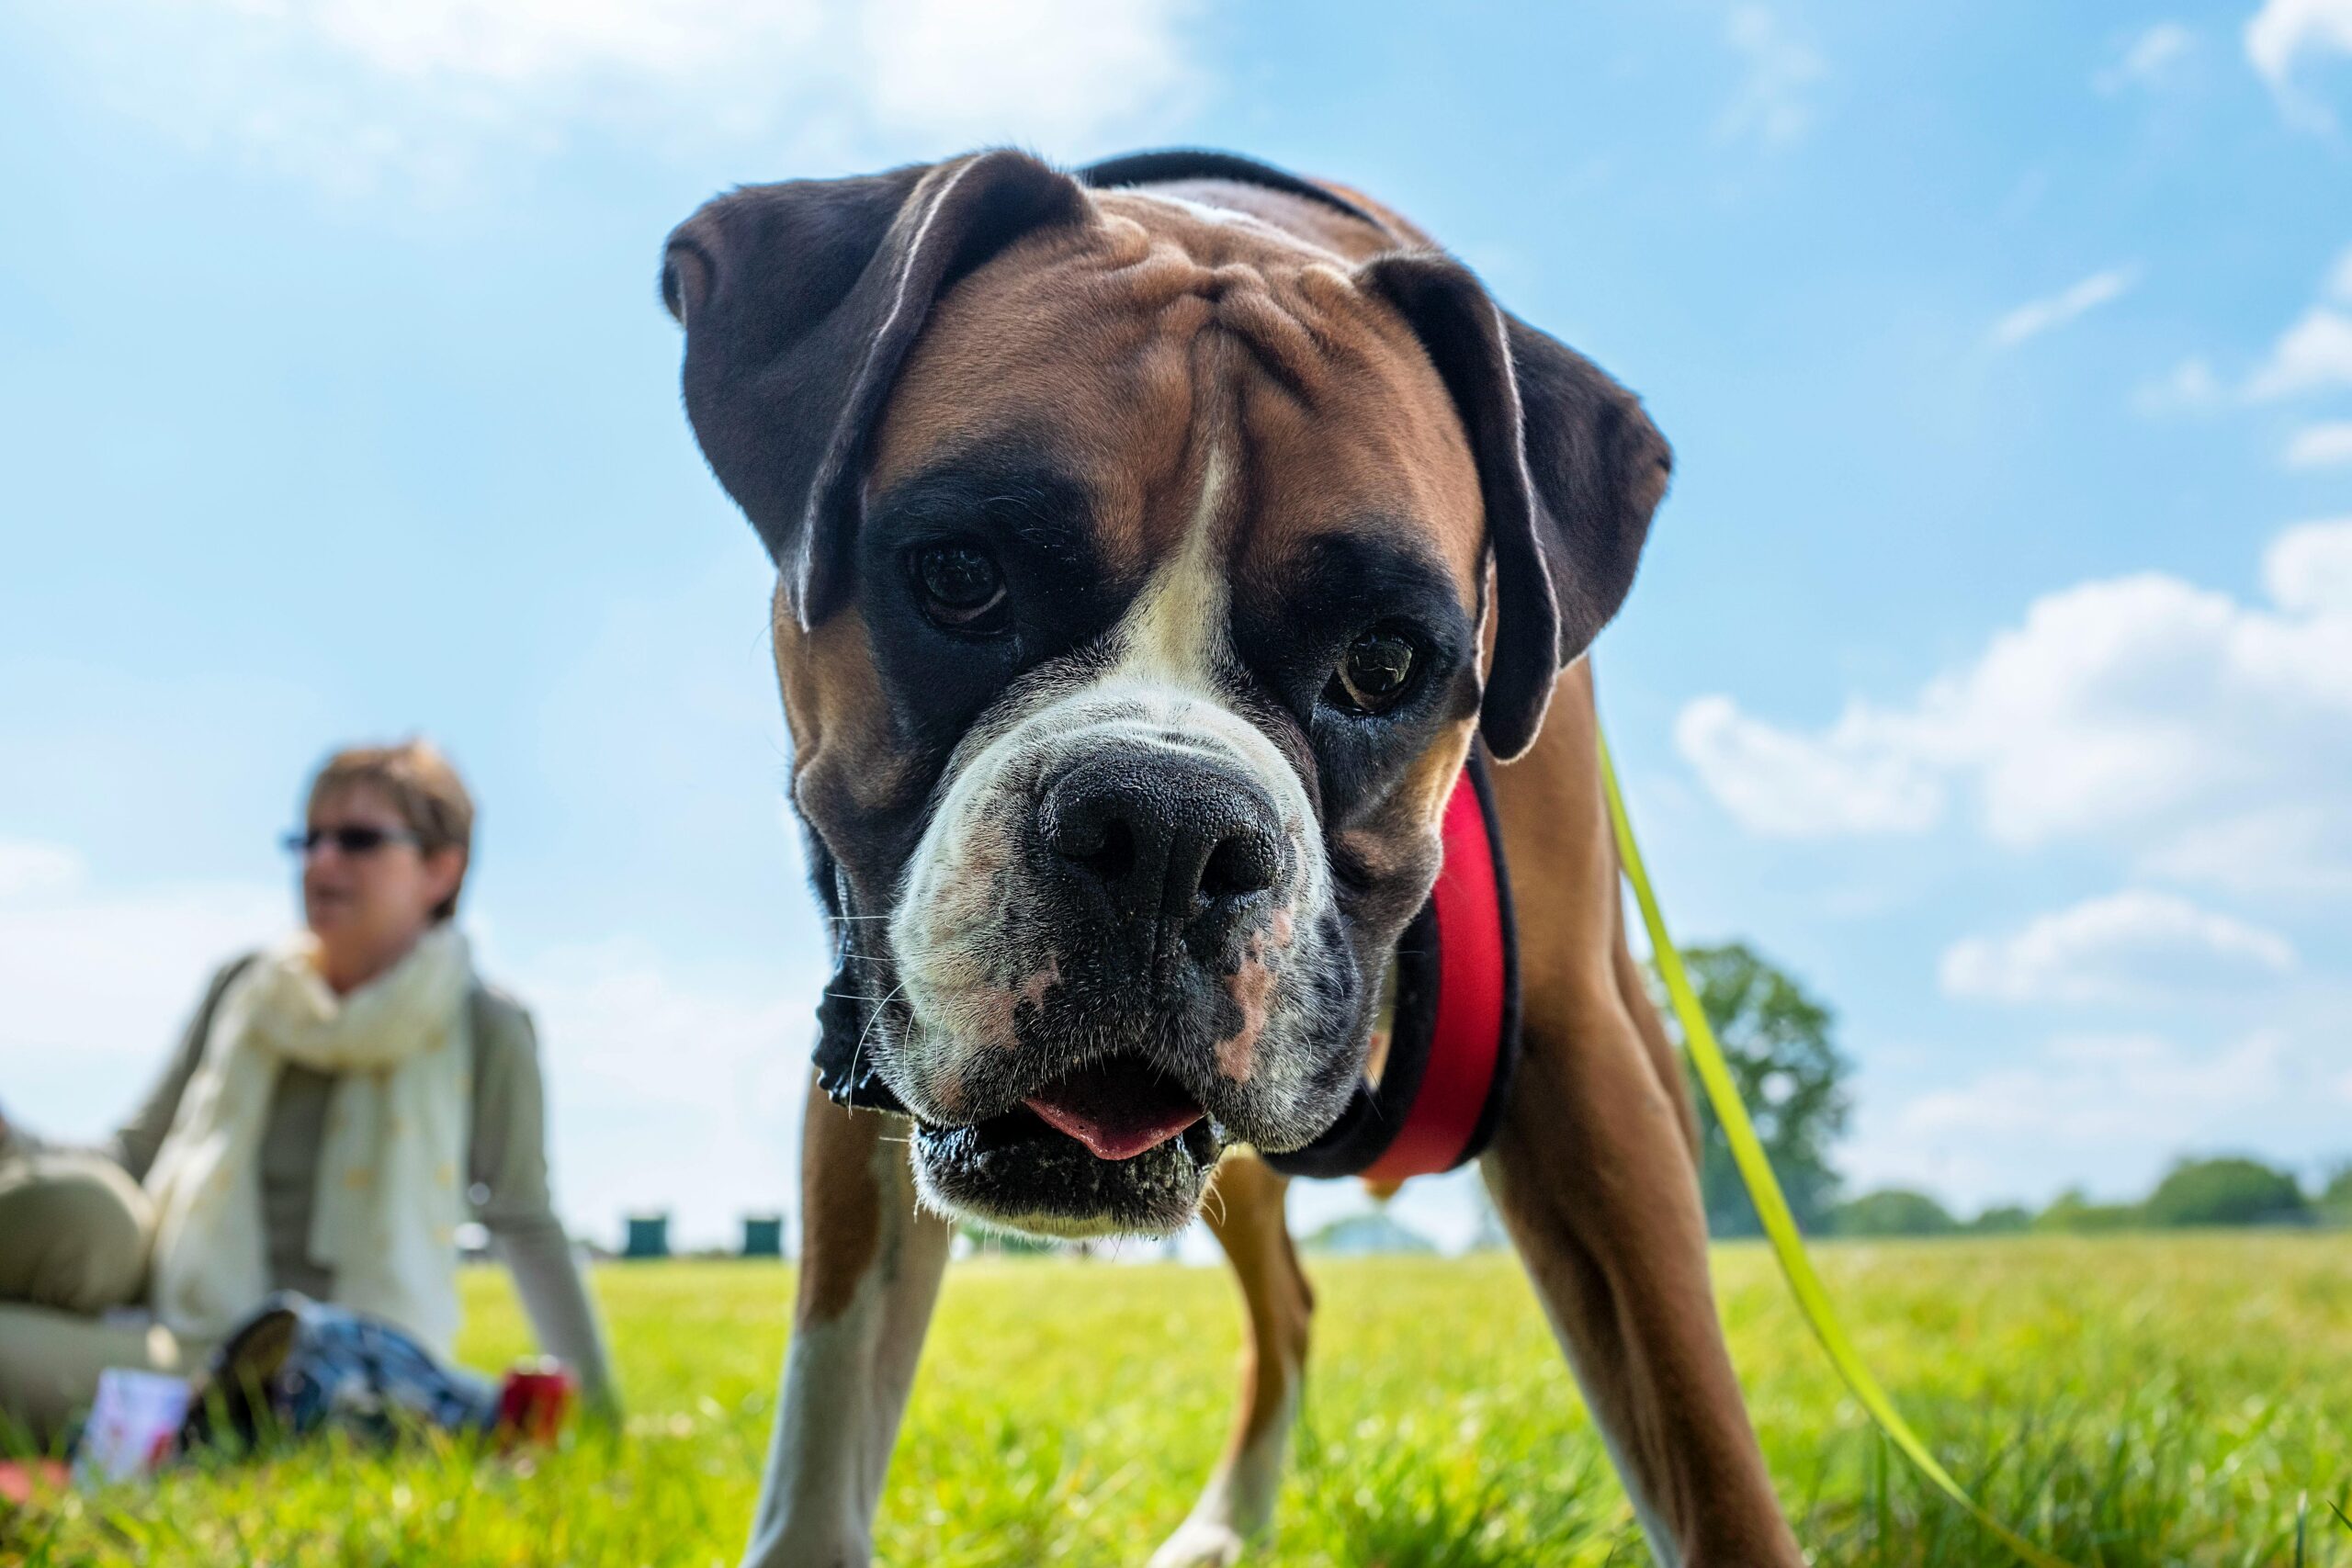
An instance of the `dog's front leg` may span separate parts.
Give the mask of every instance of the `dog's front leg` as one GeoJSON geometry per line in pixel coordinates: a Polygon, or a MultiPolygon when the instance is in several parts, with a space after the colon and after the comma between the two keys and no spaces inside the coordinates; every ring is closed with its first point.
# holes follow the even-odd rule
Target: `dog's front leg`
{"type": "Polygon", "coordinates": [[[862,1568],[870,1560],[872,1521],[949,1248],[951,1226],[916,1205],[903,1122],[883,1115],[837,1107],[812,1083],[805,1118],[802,1174],[803,1235],[797,1303],[780,1401],[745,1568],[862,1568]]]}
{"type": "Polygon", "coordinates": [[[1530,1032],[1509,1111],[1484,1168],[1487,1179],[1630,1494],[1653,1552],[1666,1568],[1797,1564],[1802,1561],[1776,1503],[1719,1328],[1708,1274],[1703,1218],[1676,1111],[1656,1077],[1622,998],[1598,994],[1572,1035],[1530,1032]]]}
{"type": "Polygon", "coordinates": [[[1273,1514],[1288,1440],[1300,1408],[1314,1296],[1285,1228],[1284,1200],[1288,1181],[1253,1154],[1235,1154],[1219,1164],[1203,1212],[1232,1264],[1248,1314],[1250,1337],[1244,1348],[1240,1403],[1227,1450],[1189,1517],[1150,1559],[1147,1568],[1223,1568],[1238,1561],[1249,1540],[1266,1529],[1273,1514]]]}
{"type": "Polygon", "coordinates": [[[1605,967],[1581,1000],[1542,1019],[1530,1008],[1523,1057],[1502,1126],[1484,1173],[1625,1483],[1655,1556],[1668,1568],[1796,1564],[1802,1562],[1773,1495],[1718,1325],[1708,1273],[1703,1217],[1678,1110],[1649,1059],[1631,1009],[1646,1001],[1623,995],[1605,967]]]}
{"type": "Polygon", "coordinates": [[[1520,901],[1523,1053],[1497,1140],[1484,1160],[1485,1177],[1605,1438],[1656,1556],[1669,1568],[1793,1567],[1802,1561],[1773,1494],[1721,1332],[1711,1285],[1687,1087],[1626,947],[1616,853],[1600,784],[1589,669],[1580,666],[1564,680],[1539,744],[1525,761],[1498,771],[1498,801],[1521,885],[1542,892],[1520,901]]]}

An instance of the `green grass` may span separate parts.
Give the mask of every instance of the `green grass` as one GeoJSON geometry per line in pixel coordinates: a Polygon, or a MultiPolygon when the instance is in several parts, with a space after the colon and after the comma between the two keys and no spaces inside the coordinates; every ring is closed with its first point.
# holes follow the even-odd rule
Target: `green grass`
{"type": "MultiPolygon", "coordinates": [[[[2286,1564],[2295,1562],[2299,1498],[2308,1493],[2306,1562],[2352,1567],[2352,1536],[2329,1506],[2352,1506],[2352,1237],[2321,1233],[1824,1246],[1819,1264],[1868,1357],[1950,1469],[2020,1529],[2080,1564],[2286,1564]]],[[[382,1457],[327,1448],[273,1462],[197,1471],[0,1521],[0,1562],[138,1564],[730,1564],[742,1541],[772,1409],[790,1275],[773,1265],[681,1264],[605,1268],[597,1277],[632,1411],[626,1429],[516,1462],[436,1448],[382,1457]]],[[[1221,1270],[989,1259],[952,1270],[877,1525],[882,1559],[899,1565],[1137,1564],[1182,1514],[1224,1436],[1240,1328],[1230,1284],[1221,1270]]],[[[1482,1568],[1644,1562],[1629,1511],[1537,1310],[1509,1257],[1315,1263],[1321,1303],[1305,1429],[1275,1535],[1255,1561],[1327,1568],[1482,1568]]],[[[2003,1562],[1998,1547],[1904,1469],[1833,1380],[1761,1249],[1737,1245],[1718,1252],[1717,1278],[1735,1354],[1782,1496],[1815,1563],[1935,1565],[2003,1562]]],[[[503,1277],[471,1273],[468,1359],[493,1367],[528,1348],[503,1277]]]]}

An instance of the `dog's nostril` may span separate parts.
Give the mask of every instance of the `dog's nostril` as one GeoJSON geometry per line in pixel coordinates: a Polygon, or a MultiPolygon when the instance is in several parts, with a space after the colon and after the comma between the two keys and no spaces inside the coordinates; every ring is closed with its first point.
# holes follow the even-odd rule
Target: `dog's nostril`
{"type": "Polygon", "coordinates": [[[1081,761],[1047,784],[1036,806],[1035,848],[1046,873],[1069,897],[1068,910],[1080,919],[1107,921],[1110,939],[1127,949],[1157,954],[1170,951],[1162,936],[1180,928],[1211,944],[1249,903],[1279,885],[1290,863],[1271,806],[1251,781],[1227,769],[1155,752],[1137,757],[1117,752],[1081,761]]]}
{"type": "Polygon", "coordinates": [[[1083,868],[1107,885],[1125,884],[1134,868],[1136,857],[1136,835],[1131,825],[1122,818],[1100,818],[1077,827],[1075,831],[1066,834],[1058,849],[1064,859],[1083,868]]]}
{"type": "Polygon", "coordinates": [[[1278,867],[1272,845],[1261,834],[1245,832],[1230,836],[1216,844],[1203,866],[1198,885],[1199,896],[1209,901],[1236,898],[1266,890],[1275,883],[1278,867]]]}

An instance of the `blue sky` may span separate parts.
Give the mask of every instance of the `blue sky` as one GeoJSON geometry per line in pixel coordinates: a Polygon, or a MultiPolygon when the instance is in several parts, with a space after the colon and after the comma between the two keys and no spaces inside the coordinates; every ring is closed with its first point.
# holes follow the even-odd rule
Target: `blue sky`
{"type": "MultiPolygon", "coordinates": [[[[1642,390],[1680,457],[1631,607],[1596,650],[1604,705],[1672,920],[1690,939],[1747,935],[1835,1003],[1860,1074],[1850,1175],[1925,1184],[1960,1203],[2137,1190],[2179,1152],[2245,1147],[2316,1170],[2352,1139],[2352,2],[2290,0],[2201,7],[1305,5],[1012,0],[984,20],[939,1],[339,0],[284,7],[103,0],[65,7],[0,5],[0,1104],[60,1134],[102,1128],[152,1071],[209,965],[289,919],[288,871],[272,851],[306,770],[333,742],[425,729],[455,753],[485,808],[469,919],[488,964],[537,1008],[557,1111],[559,1187],[577,1226],[610,1235],[624,1206],[674,1207],[689,1239],[787,1196],[819,942],[780,798],[787,752],[763,650],[767,563],[695,455],[676,404],[677,342],[651,283],[662,235],[704,197],[736,181],[855,171],[1010,139],[1066,161],[1170,141],[1224,145],[1361,185],[1435,231],[1517,309],[1642,390]]],[[[1425,1224],[1458,1224],[1460,1192],[1408,1195],[1425,1224]]],[[[1310,1217],[1359,1201],[1344,1187],[1301,1199],[1310,1217]]]]}

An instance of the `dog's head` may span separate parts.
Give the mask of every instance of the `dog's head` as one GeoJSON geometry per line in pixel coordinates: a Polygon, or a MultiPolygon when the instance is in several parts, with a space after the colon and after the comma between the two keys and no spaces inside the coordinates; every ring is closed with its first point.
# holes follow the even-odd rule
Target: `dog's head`
{"type": "Polygon", "coordinates": [[[792,783],[843,959],[835,989],[857,998],[856,1048],[915,1119],[917,1176],[932,1203],[992,1223],[1063,1234],[1168,1230],[1187,1223],[1227,1141],[1280,1152],[1308,1144],[1339,1116],[1364,1071],[1371,1017],[1387,954],[1436,875],[1442,809],[1476,730],[1505,759],[1532,741],[1555,678],[1620,604],[1667,472],[1667,448],[1631,397],[1577,355],[1499,312],[1470,274],[1435,251],[1397,248],[1366,220],[1335,250],[1260,220],[1141,191],[1091,190],[1025,154],[996,152],[873,176],[746,187],[705,206],[670,239],[663,297],[686,330],[684,401],[706,456],[778,562],[775,650],[795,749],[792,783]]]}

